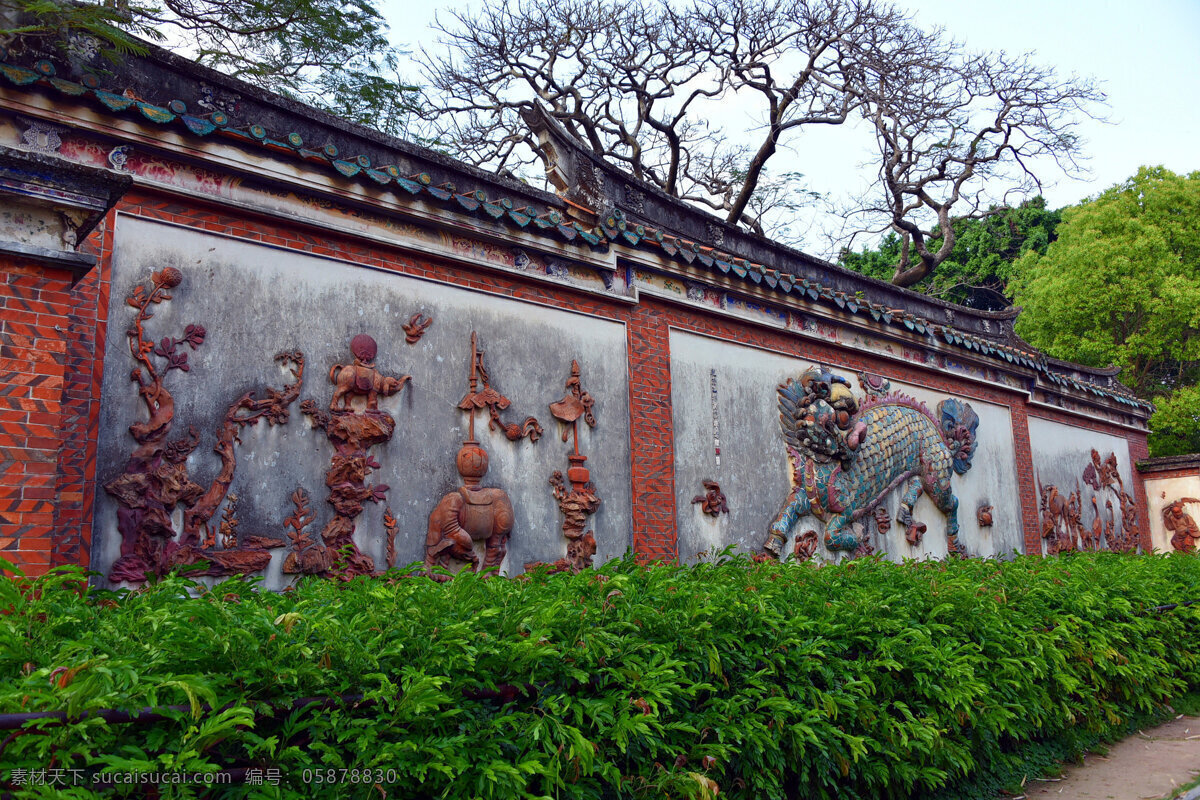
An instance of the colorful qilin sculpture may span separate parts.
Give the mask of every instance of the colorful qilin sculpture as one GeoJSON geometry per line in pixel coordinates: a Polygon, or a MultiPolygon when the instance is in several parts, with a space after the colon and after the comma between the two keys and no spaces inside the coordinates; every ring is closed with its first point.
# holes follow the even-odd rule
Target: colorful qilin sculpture
{"type": "MultiPolygon", "coordinates": [[[[329,377],[335,388],[327,411],[322,411],[312,399],[301,402],[301,409],[315,427],[325,433],[335,450],[325,480],[330,493],[326,501],[334,508],[334,516],[322,531],[319,543],[305,536],[284,562],[284,573],[327,574],[345,579],[374,573],[376,566],[370,557],[359,550],[353,538],[357,518],[363,511],[365,502],[383,503],[390,487],[385,484],[368,485],[367,477],[381,466],[370,453],[371,448],[389,441],[395,429],[395,419],[378,408],[378,398],[396,394],[411,380],[408,374],[397,378],[383,375],[376,367],[377,343],[369,335],[359,334],[349,343],[353,361],[349,364],[332,366],[329,377]],[[362,409],[356,408],[356,400],[361,400],[362,409]]],[[[294,495],[298,515],[302,516],[299,503],[294,495]]]]}
{"type": "Polygon", "coordinates": [[[191,575],[222,575],[258,571],[270,563],[270,549],[284,545],[284,540],[238,533],[232,502],[220,524],[220,537],[208,525],[226,498],[236,470],[235,446],[241,430],[265,419],[269,425],[282,425],[288,420],[290,406],[300,394],[305,360],[300,352],[279,353],[274,359],[288,367],[296,381],[282,390],[268,389],[244,394],[226,409],[214,448],[222,466],[207,489],[191,480],[185,461],[200,443],[200,435],[192,426],[180,440],[168,441],[175,417],[174,399],[163,381],[172,370],[191,371],[184,345],[194,351],[204,343],[207,333],[201,325],[187,325],[182,338],[165,337],[156,343],[146,335],[145,323],[153,317],[152,308],[173,298],[169,292],[181,284],[184,276],[177,268],[167,267],[153,274],[149,284],[136,286],[125,301],[136,311],[133,327],[126,332],[135,367],[130,375],[148,412],[148,420],[131,425],[129,430],[137,445],[121,474],[105,483],[104,488],[118,502],[117,524],[121,539],[120,555],[108,573],[111,581],[141,582],[151,573],[162,574],[177,566],[191,566],[191,575]],[[183,530],[177,533],[171,516],[178,505],[184,506],[183,530]]]}
{"type": "Polygon", "coordinates": [[[1196,552],[1197,542],[1200,538],[1200,527],[1197,523],[1184,508],[1186,504],[1200,504],[1200,499],[1189,497],[1184,497],[1174,501],[1163,508],[1162,513],[1164,528],[1173,534],[1170,540],[1173,550],[1187,552],[1196,552]]]}
{"type": "Polygon", "coordinates": [[[487,407],[490,417],[489,430],[499,426],[511,441],[526,435],[535,443],[543,430],[535,418],[529,416],[521,426],[502,424],[498,412],[509,407],[511,401],[491,386],[476,333],[472,331],[470,364],[468,370],[468,390],[457,406],[469,414],[469,432],[456,457],[456,466],[463,485],[442,497],[429,516],[424,561],[426,575],[438,581],[448,580],[449,576],[435,568],[451,569],[455,562],[468,562],[474,571],[498,571],[507,553],[507,544],[514,525],[513,506],[504,489],[479,485],[489,469],[488,454],[475,439],[475,412],[487,407]],[[473,549],[476,541],[484,542],[485,554],[482,563],[473,549]]]}
{"type": "Polygon", "coordinates": [[[887,382],[863,382],[869,394],[861,403],[852,395],[848,380],[816,366],[778,386],[779,415],[793,473],[793,489],[771,526],[764,549],[778,558],[796,522],[808,513],[825,522],[825,547],[834,550],[868,552],[852,525],[875,509],[895,488],[903,491],[897,522],[904,527],[909,542],[918,543],[925,526],[913,519],[913,506],[923,491],[945,515],[949,551],[962,553],[958,543],[958,501],[951,488],[951,475],[968,472],[976,444],[978,417],[968,404],[952,398],[940,402],[935,415],[912,397],[897,393],[885,394],[887,382]]]}

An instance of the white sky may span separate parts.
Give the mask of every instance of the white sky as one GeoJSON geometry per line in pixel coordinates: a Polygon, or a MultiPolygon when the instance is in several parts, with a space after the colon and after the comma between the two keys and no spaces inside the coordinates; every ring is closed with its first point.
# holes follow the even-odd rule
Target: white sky
{"type": "MultiPolygon", "coordinates": [[[[1081,181],[1043,170],[1044,193],[1051,208],[1077,203],[1132,175],[1139,166],[1161,164],[1180,174],[1200,169],[1200,0],[900,0],[897,4],[912,11],[917,21],[928,27],[940,25],[972,49],[1036,52],[1038,62],[1053,66],[1062,74],[1094,77],[1108,96],[1107,123],[1085,120],[1080,127],[1091,176],[1081,181]]],[[[870,153],[838,129],[828,128],[790,139],[793,154],[785,169],[802,172],[814,189],[836,196],[862,190],[871,174],[860,167],[870,153]]],[[[393,40],[409,49],[436,44],[429,26],[435,12],[464,7],[464,0],[383,0],[380,7],[391,25],[393,40]]],[[[804,246],[814,253],[824,248],[811,235],[804,246]]],[[[405,76],[419,82],[415,68],[405,76]]]]}

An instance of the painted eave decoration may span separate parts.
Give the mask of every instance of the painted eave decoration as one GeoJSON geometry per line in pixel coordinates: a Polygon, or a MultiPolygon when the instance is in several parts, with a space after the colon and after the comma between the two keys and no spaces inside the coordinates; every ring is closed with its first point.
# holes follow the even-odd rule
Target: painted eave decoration
{"type": "Polygon", "coordinates": [[[97,75],[84,75],[79,82],[58,77],[54,63],[45,58],[28,67],[6,62],[7,55],[0,51],[0,76],[16,87],[43,87],[69,97],[92,101],[109,113],[174,128],[176,133],[199,139],[219,137],[323,167],[343,178],[358,180],[377,187],[389,187],[398,196],[433,201],[454,212],[475,215],[568,242],[606,251],[612,243],[653,251],[690,265],[698,264],[717,276],[738,279],[753,288],[818,303],[852,315],[866,315],[874,322],[898,328],[930,340],[930,344],[947,345],[1017,367],[1032,369],[1054,385],[1125,407],[1141,416],[1148,416],[1154,408],[1118,384],[1106,387],[1080,380],[1054,368],[1045,355],[1037,351],[998,343],[945,324],[939,324],[914,314],[874,302],[861,293],[852,294],[754,262],[652,226],[633,222],[618,208],[590,228],[553,209],[541,211],[530,204],[519,205],[508,197],[490,197],[481,189],[461,191],[451,182],[436,184],[428,173],[405,175],[394,165],[375,165],[368,156],[345,153],[334,143],[311,147],[298,132],[276,132],[259,123],[233,119],[223,111],[191,113],[183,100],[174,99],[159,105],[102,88],[97,75]]]}

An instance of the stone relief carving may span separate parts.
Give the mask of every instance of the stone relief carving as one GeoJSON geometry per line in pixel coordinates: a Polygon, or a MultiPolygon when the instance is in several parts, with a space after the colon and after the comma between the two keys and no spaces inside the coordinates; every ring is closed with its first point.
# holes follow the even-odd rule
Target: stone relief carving
{"type": "Polygon", "coordinates": [[[412,315],[408,322],[401,326],[406,335],[406,342],[411,345],[418,342],[433,322],[433,318],[418,312],[412,315]]]}
{"type": "Polygon", "coordinates": [[[314,427],[325,433],[335,450],[324,481],[329,489],[327,501],[334,509],[334,516],[321,532],[320,543],[308,541],[302,550],[294,550],[285,561],[284,572],[329,575],[347,580],[356,576],[373,574],[376,566],[371,558],[359,550],[353,539],[357,517],[363,512],[365,502],[382,503],[390,486],[385,484],[367,485],[367,477],[381,466],[371,454],[371,448],[391,440],[396,422],[387,412],[378,409],[378,397],[397,394],[412,379],[407,374],[397,378],[383,375],[375,366],[377,347],[375,340],[367,334],[359,334],[349,343],[354,360],[349,364],[335,364],[328,375],[335,388],[327,411],[320,410],[315,401],[309,399],[301,402],[301,409],[314,427]],[[363,409],[356,409],[354,400],[361,400],[363,409]]]}
{"type": "MultiPolygon", "coordinates": [[[[570,464],[565,482],[561,471],[555,471],[549,481],[554,496],[564,517],[562,529],[567,542],[567,556],[550,565],[553,571],[567,570],[578,572],[591,566],[597,548],[593,532],[585,529],[588,517],[596,512],[601,502],[585,464],[588,458],[580,453],[578,439],[578,422],[581,418],[591,427],[595,428],[596,420],[593,412],[594,400],[582,387],[578,361],[572,360],[571,373],[565,385],[567,392],[561,400],[549,405],[554,417],[564,424],[562,442],[572,438],[573,450],[567,457],[570,464]]],[[[537,566],[538,561],[525,564],[527,570],[537,566]]]]}
{"type": "Polygon", "coordinates": [[[479,486],[489,466],[488,454],[475,439],[475,412],[487,408],[489,413],[489,431],[499,427],[512,442],[527,436],[535,443],[543,430],[533,417],[527,418],[522,426],[511,424],[506,426],[499,418],[499,411],[509,408],[510,400],[493,388],[483,360],[485,352],[479,348],[477,333],[471,333],[471,355],[468,370],[468,390],[456,407],[469,414],[469,433],[456,457],[456,466],[463,483],[460,488],[443,496],[429,516],[425,547],[425,574],[437,581],[446,581],[450,576],[434,571],[438,567],[449,570],[455,562],[468,562],[475,571],[498,570],[505,557],[514,522],[513,507],[507,493],[501,488],[479,486]],[[485,557],[481,563],[474,549],[474,541],[484,541],[485,557]]]}
{"type": "Polygon", "coordinates": [[[182,438],[168,441],[175,418],[174,399],[163,381],[171,371],[190,372],[185,346],[193,351],[204,343],[207,333],[201,325],[187,325],[182,338],[164,337],[157,343],[146,334],[145,323],[153,317],[152,308],[173,298],[169,292],[182,284],[183,274],[171,266],[154,273],[149,283],[134,287],[125,302],[136,311],[133,325],[126,333],[135,366],[130,376],[149,415],[145,421],[132,424],[128,430],[137,444],[121,474],[104,484],[104,490],[118,502],[117,525],[121,540],[120,555],[108,572],[111,581],[141,582],[151,573],[161,574],[177,566],[193,565],[191,574],[220,575],[261,570],[270,560],[269,549],[284,545],[282,540],[259,536],[238,536],[233,497],[216,532],[208,524],[226,498],[237,466],[235,448],[241,429],[265,419],[269,425],[283,425],[303,383],[304,357],[299,351],[280,353],[274,359],[289,368],[295,381],[281,390],[269,389],[243,394],[226,411],[213,448],[220,458],[222,468],[207,489],[191,480],[185,460],[200,445],[200,433],[192,426],[182,438]],[[179,504],[184,507],[182,532],[177,532],[171,517],[179,504]]]}
{"type": "Polygon", "coordinates": [[[815,554],[817,549],[819,539],[816,530],[810,529],[797,535],[794,544],[793,556],[797,562],[810,560],[815,554]]]}
{"type": "Polygon", "coordinates": [[[1076,482],[1075,491],[1065,494],[1055,485],[1038,485],[1041,534],[1046,543],[1047,555],[1080,549],[1091,550],[1107,549],[1120,552],[1131,552],[1137,549],[1137,514],[1135,498],[1125,490],[1115,452],[1103,458],[1097,450],[1092,448],[1089,461],[1080,475],[1083,483],[1092,489],[1093,495],[1085,501],[1082,487],[1076,482]],[[1092,520],[1090,526],[1083,521],[1083,510],[1086,503],[1092,505],[1092,520]],[[1121,530],[1116,530],[1116,508],[1121,509],[1121,530]],[[1100,511],[1100,497],[1104,497],[1105,512],[1100,511]]]}
{"type": "Polygon", "coordinates": [[[1042,524],[1042,537],[1047,540],[1047,554],[1055,554],[1076,549],[1076,542],[1083,530],[1080,513],[1080,490],[1065,496],[1053,484],[1040,488],[1039,493],[1042,524]]]}
{"type": "Polygon", "coordinates": [[[1200,540],[1200,527],[1184,507],[1188,504],[1200,504],[1200,499],[1189,497],[1184,497],[1174,501],[1163,508],[1162,513],[1164,528],[1173,534],[1170,540],[1173,549],[1177,551],[1196,553],[1197,540],[1200,540]]]}
{"type": "Polygon", "coordinates": [[[527,436],[531,442],[536,442],[544,432],[542,427],[533,416],[528,417],[521,423],[504,423],[499,414],[510,407],[511,401],[491,386],[489,373],[484,365],[484,351],[478,347],[478,337],[473,331],[471,336],[472,358],[469,382],[470,388],[457,407],[471,414],[471,438],[474,439],[474,411],[487,408],[489,415],[489,430],[495,430],[498,426],[509,441],[517,441],[527,436]]]}
{"type": "Polygon", "coordinates": [[[938,404],[936,415],[910,396],[887,392],[888,382],[869,376],[860,376],[860,382],[869,393],[861,403],[852,395],[848,381],[821,367],[813,367],[777,388],[781,426],[791,463],[793,488],[772,524],[763,550],[778,558],[791,530],[800,518],[810,513],[825,523],[825,544],[829,549],[865,553],[872,549],[854,524],[875,509],[894,489],[904,489],[896,521],[903,525],[909,542],[918,542],[926,527],[912,518],[913,507],[922,492],[928,493],[935,506],[946,515],[949,551],[962,553],[958,542],[957,500],[951,488],[951,474],[968,472],[975,449],[978,417],[969,405],[952,397],[938,404]]]}
{"type": "Polygon", "coordinates": [[[705,490],[705,494],[695,496],[691,502],[695,504],[701,504],[701,510],[709,516],[716,517],[723,513],[727,514],[729,510],[726,497],[717,482],[703,479],[702,484],[705,490]]]}

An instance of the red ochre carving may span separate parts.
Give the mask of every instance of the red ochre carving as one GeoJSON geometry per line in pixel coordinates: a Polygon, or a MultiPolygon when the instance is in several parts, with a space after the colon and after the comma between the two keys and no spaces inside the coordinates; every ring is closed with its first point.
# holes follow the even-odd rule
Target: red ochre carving
{"type": "Polygon", "coordinates": [[[543,430],[532,416],[521,426],[503,424],[498,412],[509,407],[511,401],[490,386],[490,380],[483,362],[484,351],[479,350],[476,332],[471,333],[471,357],[468,372],[468,390],[457,407],[469,414],[469,434],[456,456],[456,466],[464,485],[442,497],[430,514],[425,545],[425,573],[434,580],[445,581],[449,576],[434,569],[439,567],[448,570],[457,562],[468,562],[474,571],[498,571],[507,551],[507,543],[513,529],[514,515],[510,499],[504,489],[479,486],[488,469],[488,454],[475,439],[475,412],[486,407],[490,413],[489,430],[494,430],[498,424],[512,442],[528,435],[531,442],[536,442],[543,430]],[[481,563],[474,549],[474,541],[485,542],[485,556],[481,563]]]}
{"type": "Polygon", "coordinates": [[[977,521],[980,528],[993,526],[993,514],[994,508],[990,505],[982,505],[977,510],[977,521]]]}
{"type": "Polygon", "coordinates": [[[1132,552],[1137,550],[1137,511],[1134,497],[1125,491],[1114,452],[1103,458],[1097,450],[1091,449],[1090,458],[1081,475],[1083,482],[1095,492],[1113,493],[1121,510],[1122,525],[1120,533],[1116,533],[1114,504],[1111,497],[1105,497],[1106,520],[1099,507],[1099,498],[1094,494],[1089,499],[1093,509],[1093,520],[1089,529],[1082,521],[1083,505],[1082,489],[1077,482],[1076,490],[1064,496],[1055,485],[1039,486],[1042,535],[1047,541],[1047,553],[1052,554],[1079,549],[1098,550],[1105,546],[1111,551],[1132,552]]]}
{"type": "Polygon", "coordinates": [[[716,517],[729,511],[726,497],[721,490],[719,484],[714,481],[705,480],[701,482],[705,489],[705,494],[695,496],[691,502],[695,504],[701,504],[701,510],[706,514],[716,517]]]}
{"type": "Polygon", "coordinates": [[[1183,497],[1167,505],[1162,511],[1164,527],[1173,534],[1170,541],[1174,550],[1186,552],[1196,552],[1197,541],[1200,537],[1200,528],[1190,514],[1185,511],[1184,506],[1190,503],[1200,504],[1200,499],[1189,497],[1183,497]]]}
{"type": "Polygon", "coordinates": [[[794,547],[794,558],[797,562],[809,560],[814,556],[817,550],[818,542],[818,535],[816,530],[810,529],[796,536],[794,547]]]}
{"type": "Polygon", "coordinates": [[[419,313],[412,315],[409,321],[401,326],[406,335],[406,342],[409,344],[414,344],[418,342],[433,322],[433,318],[419,313]]]}
{"type": "Polygon", "coordinates": [[[473,439],[474,411],[487,407],[489,414],[489,430],[495,430],[498,426],[510,441],[516,441],[527,436],[531,442],[536,442],[543,433],[543,428],[533,416],[528,417],[520,425],[513,423],[504,424],[499,412],[509,408],[512,402],[490,385],[490,378],[483,361],[485,351],[479,349],[477,334],[472,331],[471,338],[472,357],[469,381],[470,388],[457,407],[471,414],[472,441],[473,439]],[[478,383],[482,383],[482,389],[478,388],[478,383]]]}
{"type": "Polygon", "coordinates": [[[1042,535],[1047,541],[1047,554],[1055,554],[1076,549],[1077,538],[1082,532],[1082,524],[1080,514],[1080,493],[1078,489],[1069,495],[1063,496],[1055,485],[1048,485],[1040,489],[1040,505],[1042,521],[1042,535]]]}
{"type": "Polygon", "coordinates": [[[336,387],[330,403],[330,411],[351,411],[351,398],[356,397],[365,397],[367,411],[377,410],[378,395],[391,396],[401,390],[410,377],[405,375],[398,379],[382,375],[374,366],[377,350],[376,340],[365,334],[359,334],[352,339],[350,347],[354,360],[350,365],[333,365],[328,376],[336,387]]]}
{"type": "Polygon", "coordinates": [[[596,550],[596,543],[592,530],[584,531],[588,517],[596,512],[601,501],[590,478],[590,472],[584,465],[588,458],[579,452],[577,421],[581,418],[592,428],[597,424],[593,412],[594,399],[581,386],[579,362],[572,360],[570,378],[566,383],[567,394],[557,402],[550,404],[551,413],[565,425],[561,438],[565,442],[570,437],[573,441],[573,452],[568,454],[569,468],[564,482],[562,471],[555,471],[549,481],[554,496],[564,517],[562,529],[567,541],[567,554],[564,564],[561,560],[553,565],[575,572],[591,567],[596,550]]]}
{"type": "Polygon", "coordinates": [[[321,545],[306,539],[301,549],[294,548],[285,561],[284,573],[326,574],[346,580],[375,572],[374,560],[359,550],[353,539],[355,521],[368,501],[378,503],[384,500],[389,486],[385,484],[368,485],[367,477],[381,466],[370,453],[370,448],[390,441],[395,428],[395,419],[377,407],[378,397],[396,394],[412,379],[408,374],[395,378],[381,374],[373,364],[378,351],[374,338],[361,333],[350,342],[353,364],[333,366],[328,374],[335,387],[328,412],[321,411],[313,400],[302,401],[301,408],[315,427],[325,432],[335,451],[324,481],[329,489],[327,501],[334,509],[334,516],[321,532],[321,545]],[[363,398],[364,410],[355,410],[353,400],[363,398]]]}
{"type": "Polygon", "coordinates": [[[386,559],[388,568],[391,569],[395,567],[396,558],[395,541],[398,531],[398,523],[389,505],[385,510],[383,520],[387,537],[386,546],[386,559]]]}
{"type": "Polygon", "coordinates": [[[235,448],[241,429],[265,418],[270,425],[283,424],[288,418],[288,407],[298,397],[303,380],[304,358],[299,351],[278,354],[274,359],[290,367],[295,382],[282,390],[266,389],[261,400],[253,391],[242,396],[227,409],[213,449],[221,458],[221,469],[207,490],[190,479],[185,461],[200,443],[199,433],[191,427],[183,439],[166,441],[174,421],[174,400],[163,381],[170,370],[191,371],[182,344],[194,350],[204,342],[207,333],[201,325],[188,325],[182,338],[165,337],[156,344],[147,337],[144,325],[153,315],[152,306],[171,300],[168,290],[178,287],[184,277],[178,269],[167,267],[153,274],[149,284],[135,287],[125,301],[138,312],[127,336],[135,367],[130,375],[148,412],[148,421],[132,424],[129,430],[137,444],[122,474],[103,485],[120,506],[117,515],[121,544],[120,556],[108,573],[111,581],[141,582],[150,573],[161,574],[177,566],[196,565],[191,574],[220,575],[261,570],[270,562],[269,549],[284,543],[269,537],[244,537],[238,544],[236,516],[231,503],[220,526],[220,537],[207,526],[226,497],[236,468],[235,448]],[[170,515],[178,504],[185,506],[184,529],[178,538],[170,515]]]}

